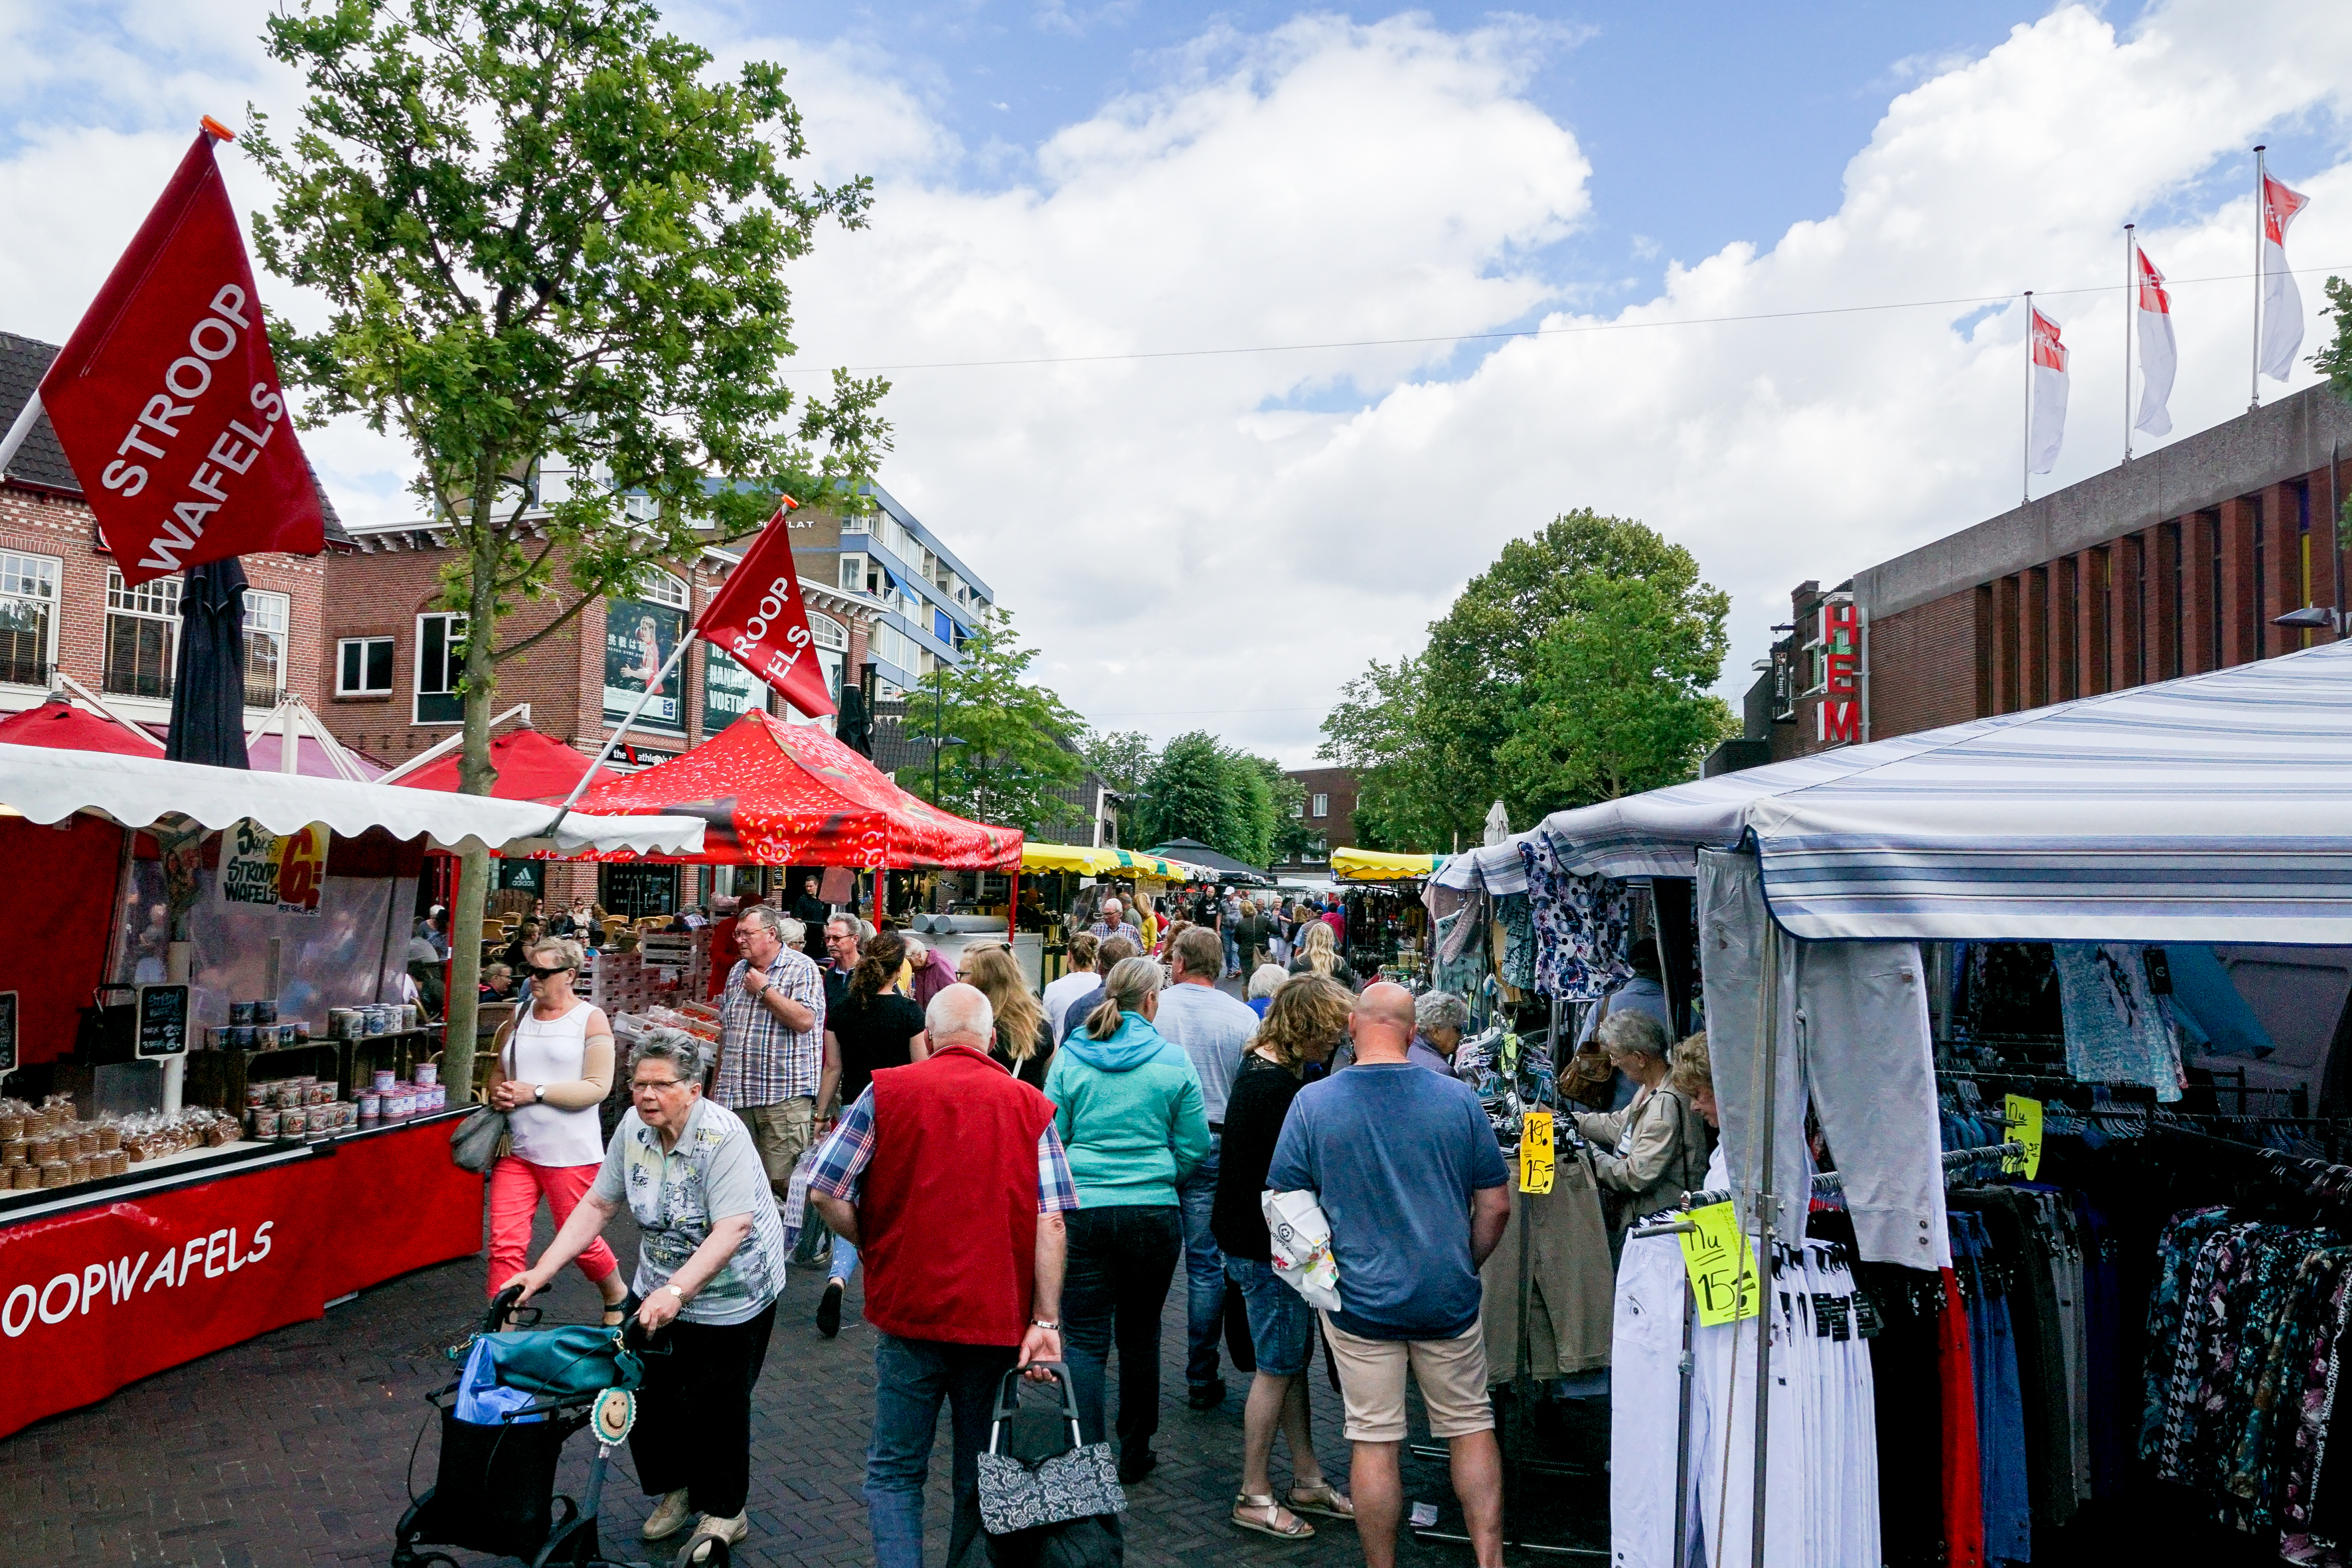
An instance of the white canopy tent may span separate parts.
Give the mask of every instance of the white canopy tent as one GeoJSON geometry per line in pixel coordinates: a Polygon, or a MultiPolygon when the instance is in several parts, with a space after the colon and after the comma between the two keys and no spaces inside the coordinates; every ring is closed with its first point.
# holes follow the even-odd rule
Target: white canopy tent
{"type": "MultiPolygon", "coordinates": [[[[1783,763],[1553,815],[1538,826],[1568,870],[1612,876],[1693,876],[1698,849],[1754,843],[1762,862],[1765,897],[1776,921],[1801,939],[2072,940],[2332,944],[2352,942],[2352,642],[2337,642],[2274,659],[1783,763]]],[[[1525,889],[1516,841],[1456,856],[1437,876],[1438,885],[1499,894],[1525,889]]]]}
{"type": "Polygon", "coordinates": [[[273,833],[290,834],[316,822],[348,838],[379,826],[402,841],[425,837],[435,848],[455,852],[480,847],[503,855],[615,853],[691,856],[701,851],[705,826],[699,819],[670,816],[566,816],[551,837],[547,831],[555,814],[545,805],[431,792],[345,780],[217,768],[141,756],[0,744],[0,808],[43,825],[62,821],[78,812],[98,812],[126,828],[145,829],[174,813],[215,831],[248,817],[273,833]]]}

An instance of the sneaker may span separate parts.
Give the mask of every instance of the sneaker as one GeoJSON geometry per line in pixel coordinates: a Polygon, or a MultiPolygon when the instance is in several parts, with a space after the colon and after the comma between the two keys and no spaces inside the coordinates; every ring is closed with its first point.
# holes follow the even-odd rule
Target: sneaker
{"type": "Polygon", "coordinates": [[[840,1328],[845,1286],[841,1280],[830,1280],[826,1286],[815,1313],[815,1323],[822,1336],[830,1339],[835,1337],[840,1328]]]}
{"type": "Polygon", "coordinates": [[[702,1515],[697,1524],[695,1532],[696,1536],[715,1536],[732,1545],[741,1543],[748,1536],[748,1510],[730,1518],[723,1519],[708,1514],[702,1515]]]}
{"type": "Polygon", "coordinates": [[[1205,1411],[1218,1408],[1226,1397],[1227,1384],[1221,1377],[1209,1383],[1191,1385],[1188,1399],[1189,1407],[1196,1411],[1205,1411]]]}
{"type": "Polygon", "coordinates": [[[649,1541],[661,1539],[673,1534],[682,1529],[692,1516],[692,1511],[688,1506],[688,1492],[685,1488],[666,1494],[642,1527],[642,1538],[649,1541]]]}

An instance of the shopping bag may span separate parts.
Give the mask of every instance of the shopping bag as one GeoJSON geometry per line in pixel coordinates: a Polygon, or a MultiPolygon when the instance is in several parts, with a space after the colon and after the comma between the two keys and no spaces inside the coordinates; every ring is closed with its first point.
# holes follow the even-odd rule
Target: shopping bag
{"type": "Polygon", "coordinates": [[[1314,1193],[1308,1191],[1266,1192],[1261,1194],[1262,1211],[1269,1232],[1273,1266],[1279,1279],[1298,1291],[1310,1306],[1328,1312],[1340,1310],[1338,1265],[1331,1250],[1329,1224],[1314,1193]]]}
{"type": "Polygon", "coordinates": [[[504,1151],[509,1131],[508,1113],[485,1106],[478,1107],[454,1127],[449,1139],[453,1161],[461,1168],[478,1173],[487,1173],[504,1151]]]}
{"type": "Polygon", "coordinates": [[[1108,1442],[1082,1443],[1074,1390],[1066,1370],[1056,1363],[1042,1363],[1053,1373],[1060,1395],[1070,1444],[1063,1452],[1038,1460],[1024,1460],[1003,1452],[1003,1423],[1018,1415],[1023,1370],[1009,1371],[1000,1384],[988,1449],[979,1456],[979,1495],[984,1530],[995,1538],[1113,1515],[1128,1507],[1108,1442]]]}

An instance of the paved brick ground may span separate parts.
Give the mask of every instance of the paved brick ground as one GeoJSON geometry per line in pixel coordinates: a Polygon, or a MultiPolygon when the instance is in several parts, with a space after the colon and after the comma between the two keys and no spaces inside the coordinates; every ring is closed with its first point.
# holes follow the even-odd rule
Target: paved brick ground
{"type": "MultiPolygon", "coordinates": [[[[411,1454],[426,1412],[422,1396],[451,1375],[441,1348],[462,1341],[480,1306],[480,1258],[421,1271],[368,1292],[317,1322],[294,1326],[148,1380],[100,1405],[44,1422],[0,1444],[0,1564],[35,1568],[82,1563],[252,1568],[383,1563],[411,1484],[411,1454]]],[[[754,1406],[752,1536],[738,1561],[761,1565],[855,1564],[870,1561],[859,1485],[871,1412],[871,1332],[854,1314],[835,1342],[820,1339],[811,1322],[822,1273],[794,1272],[754,1406]]],[[[1127,1561],[1143,1565],[1318,1564],[1361,1562],[1351,1526],[1328,1521],[1316,1541],[1290,1547],[1235,1530],[1225,1520],[1238,1475],[1241,1380],[1223,1409],[1195,1415],[1182,1405],[1182,1281],[1179,1275],[1163,1334],[1162,1390],[1171,1390],[1158,1443],[1160,1468],[1131,1492],[1127,1561]]],[[[1594,1479],[1546,1477],[1532,1484],[1542,1537],[1605,1546],[1605,1487],[1594,1479]]],[[[620,1453],[605,1502],[608,1550],[650,1558],[635,1536],[648,1506],[620,1453]]],[[[1316,1368],[1315,1427],[1333,1475],[1346,1471],[1338,1402],[1316,1368]]],[[[946,1433],[941,1428],[929,1514],[933,1563],[944,1556],[946,1433]]],[[[1441,1465],[1408,1461],[1407,1495],[1440,1500],[1454,1514],[1441,1465]]],[[[573,1275],[555,1292],[556,1317],[592,1321],[593,1293],[573,1275]]],[[[1407,1563],[1467,1563],[1467,1548],[1408,1542],[1400,1555],[1407,1563]]],[[[592,1447],[584,1434],[570,1448],[563,1489],[578,1495],[592,1447]]],[[[430,1484],[436,1439],[427,1432],[414,1457],[415,1486],[430,1484]]]]}

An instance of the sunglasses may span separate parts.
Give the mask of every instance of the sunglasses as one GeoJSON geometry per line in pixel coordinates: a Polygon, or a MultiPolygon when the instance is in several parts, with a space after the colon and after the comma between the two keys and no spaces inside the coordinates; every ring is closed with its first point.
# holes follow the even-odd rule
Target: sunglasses
{"type": "Polygon", "coordinates": [[[529,967],[529,973],[535,978],[543,980],[559,974],[570,973],[572,966],[566,964],[544,968],[534,965],[529,967]]]}

